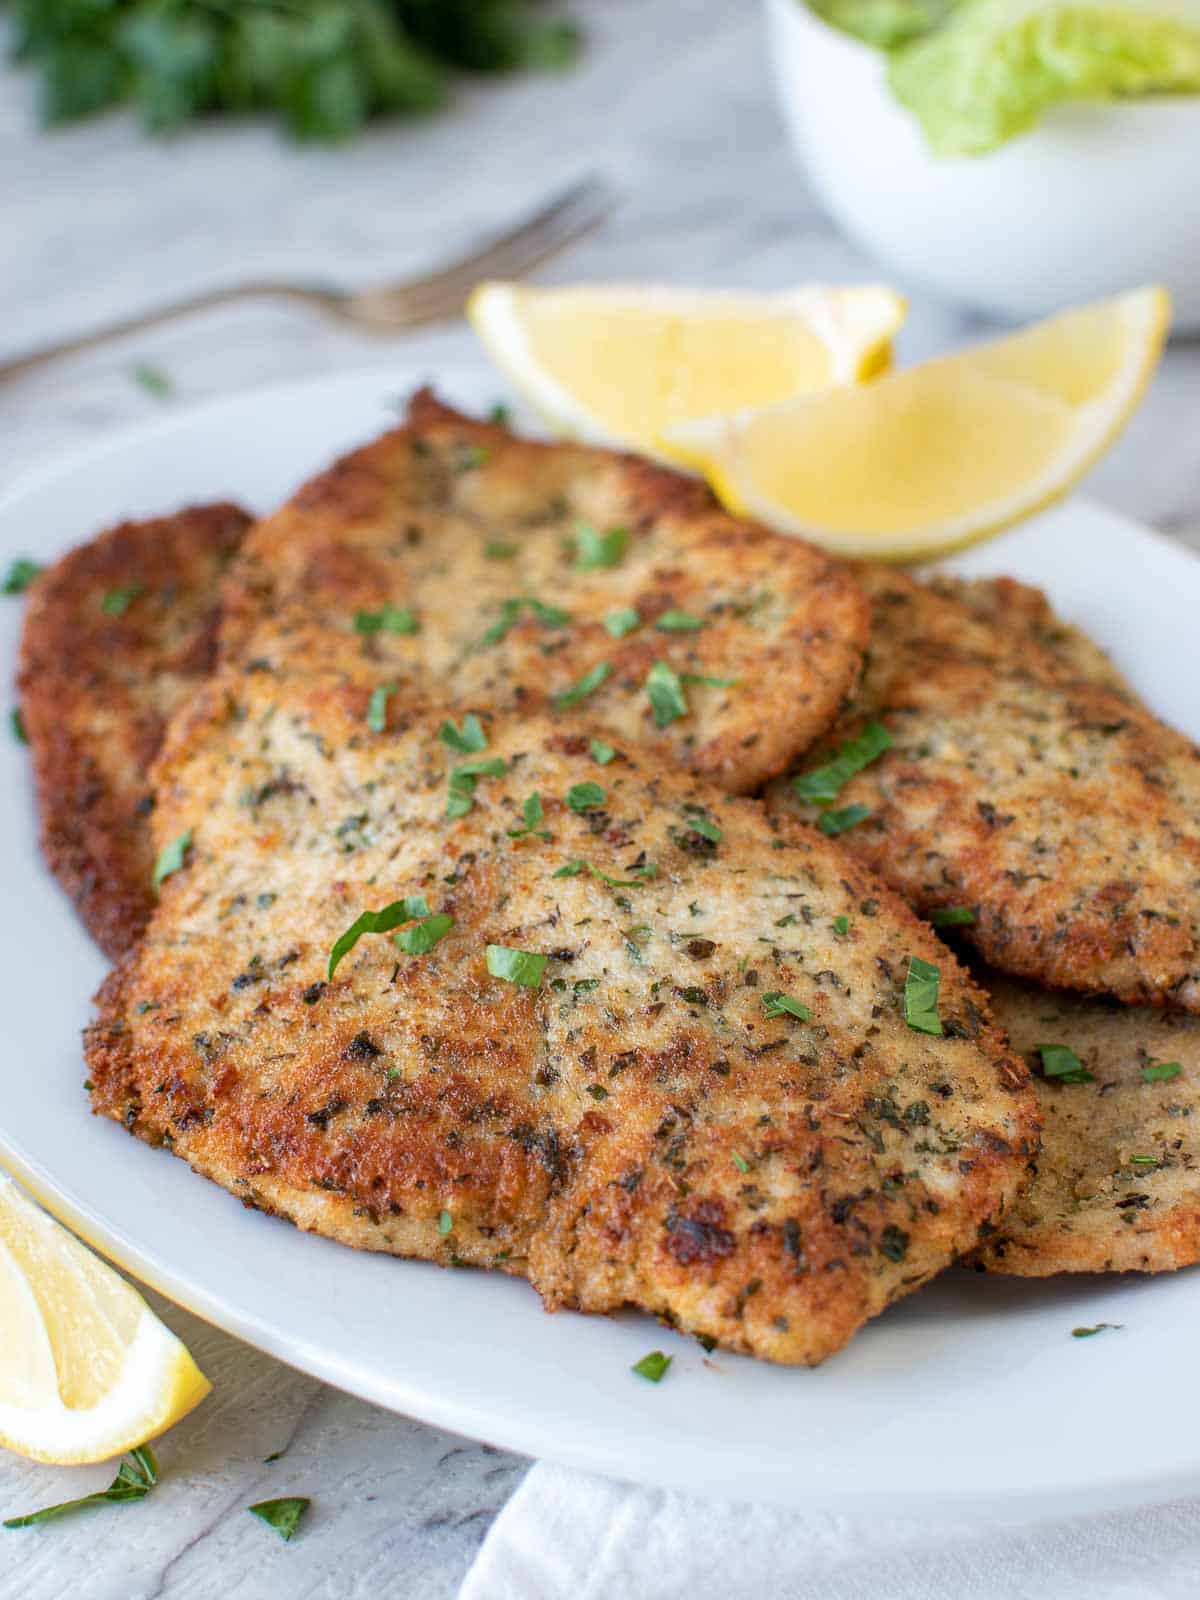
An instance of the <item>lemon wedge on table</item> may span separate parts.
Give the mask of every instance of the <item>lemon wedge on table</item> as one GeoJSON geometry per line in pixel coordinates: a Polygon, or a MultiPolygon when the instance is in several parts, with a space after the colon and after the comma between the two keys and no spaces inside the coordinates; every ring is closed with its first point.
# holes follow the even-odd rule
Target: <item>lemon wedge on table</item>
{"type": "Polygon", "coordinates": [[[63,1465],[100,1461],[120,1454],[158,1435],[201,1401],[211,1388],[182,1344],[122,1278],[24,1195],[4,1174],[0,1173],[0,1445],[34,1459],[63,1465]]]}
{"type": "Polygon", "coordinates": [[[905,301],[887,288],[807,286],[775,294],[626,286],[541,289],[494,281],[477,287],[467,313],[483,345],[516,389],[554,430],[591,443],[624,446],[671,458],[674,450],[664,436],[669,425],[739,408],[760,407],[835,385],[863,381],[888,367],[892,338],[904,320],[905,301]]]}
{"type": "Polygon", "coordinates": [[[890,561],[925,559],[974,542],[1047,505],[1071,488],[1117,436],[1135,409],[1160,358],[1169,323],[1169,299],[1162,289],[1148,288],[1061,314],[1000,340],[882,377],[866,386],[837,389],[764,408],[668,426],[667,446],[707,476],[725,506],[843,554],[890,561]]]}

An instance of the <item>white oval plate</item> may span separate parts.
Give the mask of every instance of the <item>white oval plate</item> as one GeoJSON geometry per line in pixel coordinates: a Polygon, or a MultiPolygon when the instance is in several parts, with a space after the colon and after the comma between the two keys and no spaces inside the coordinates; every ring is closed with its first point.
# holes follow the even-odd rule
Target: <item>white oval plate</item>
{"type": "MultiPolygon", "coordinates": [[[[810,1507],[903,1514],[1045,1516],[1186,1493],[1200,1488],[1200,1396],[1194,1378],[1200,1275],[1025,1282],[952,1271],[869,1326],[845,1352],[815,1371],[790,1370],[703,1350],[643,1317],[547,1316],[529,1287],[510,1279],[353,1252],[237,1206],[228,1195],[88,1112],[78,1038],[104,965],[39,861],[25,751],[7,739],[0,750],[0,824],[4,839],[0,955],[6,1023],[0,1078],[0,1157],[49,1208],[130,1273],[249,1343],[369,1401],[499,1445],[629,1479],[810,1507]],[[668,1378],[655,1388],[630,1373],[631,1363],[656,1346],[675,1357],[668,1378]],[[1121,1323],[1121,1331],[1076,1341],[1075,1325],[1121,1323]]],[[[48,560],[110,522],[226,495],[264,511],[343,449],[389,426],[397,402],[423,375],[398,370],[248,393],[126,433],[29,480],[0,504],[0,564],[21,553],[48,560]]],[[[960,558],[955,567],[971,573],[1008,572],[1046,586],[1064,613],[1093,631],[1162,714],[1199,736],[1194,647],[1200,603],[1200,563],[1152,533],[1077,501],[960,558]]],[[[441,375],[443,392],[468,408],[492,404],[499,386],[480,369],[441,375]]],[[[0,611],[1,646],[12,669],[22,607],[14,601],[0,611]]]]}

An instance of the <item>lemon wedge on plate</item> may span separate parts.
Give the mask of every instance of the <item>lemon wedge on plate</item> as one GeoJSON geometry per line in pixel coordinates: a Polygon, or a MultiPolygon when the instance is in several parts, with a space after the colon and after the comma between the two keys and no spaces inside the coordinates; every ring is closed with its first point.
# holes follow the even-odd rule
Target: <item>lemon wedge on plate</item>
{"type": "Polygon", "coordinates": [[[671,425],[665,432],[666,446],[706,475],[725,506],[843,554],[896,562],[937,556],[996,532],[1066,493],[1112,442],[1135,410],[1160,357],[1169,324],[1169,297],[1159,288],[1147,288],[1055,316],[1006,338],[879,378],[865,386],[845,387],[764,408],[671,425]]]}
{"type": "Polygon", "coordinates": [[[155,1316],[139,1295],[116,1273],[24,1195],[7,1177],[0,1173],[0,1445],[37,1460],[61,1464],[93,1462],[116,1456],[160,1434],[204,1398],[211,1387],[182,1343],[155,1316]]]}
{"type": "Polygon", "coordinates": [[[467,314],[488,352],[517,390],[554,430],[591,443],[623,446],[670,457],[674,449],[663,439],[668,425],[740,408],[758,408],[835,385],[863,381],[888,367],[891,340],[905,318],[905,300],[888,288],[805,286],[775,295],[630,286],[542,289],[489,281],[473,291],[467,314]]]}

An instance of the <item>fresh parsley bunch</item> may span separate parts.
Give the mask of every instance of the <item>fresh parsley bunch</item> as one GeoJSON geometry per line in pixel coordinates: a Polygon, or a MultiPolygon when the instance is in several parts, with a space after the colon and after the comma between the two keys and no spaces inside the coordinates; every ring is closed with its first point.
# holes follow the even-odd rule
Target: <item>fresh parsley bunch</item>
{"type": "Polygon", "coordinates": [[[274,111],[296,139],[337,140],[351,136],[372,116],[428,112],[444,102],[451,71],[500,72],[526,67],[557,68],[571,63],[579,43],[573,25],[536,15],[537,0],[0,0],[15,20],[14,59],[30,64],[41,75],[43,120],[50,125],[87,116],[122,103],[132,103],[148,131],[167,132],[204,113],[274,111]]]}

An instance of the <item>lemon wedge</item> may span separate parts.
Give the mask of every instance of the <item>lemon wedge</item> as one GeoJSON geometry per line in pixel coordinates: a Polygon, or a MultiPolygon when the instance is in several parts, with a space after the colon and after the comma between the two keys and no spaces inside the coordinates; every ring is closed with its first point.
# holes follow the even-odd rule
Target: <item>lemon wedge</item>
{"type": "Polygon", "coordinates": [[[725,506],[843,554],[887,561],[915,560],[940,555],[998,531],[1063,495],[1112,443],[1135,409],[1161,356],[1171,308],[1165,290],[1148,288],[1061,314],[1001,340],[882,377],[866,386],[840,388],[760,409],[673,425],[665,433],[668,447],[706,475],[725,506]]]}
{"type": "Polygon", "coordinates": [[[870,378],[889,365],[891,340],[904,320],[904,299],[887,288],[804,286],[778,295],[628,286],[539,289],[492,281],[476,288],[467,307],[472,325],[495,362],[521,394],[555,431],[592,443],[629,447],[670,458],[674,449],[663,437],[667,426],[738,408],[759,408],[800,395],[870,378]]]}
{"type": "Polygon", "coordinates": [[[37,1460],[60,1464],[95,1462],[119,1455],[160,1434],[204,1398],[211,1388],[183,1345],[155,1316],[139,1295],[118,1275],[0,1174],[0,1445],[37,1460]]]}

